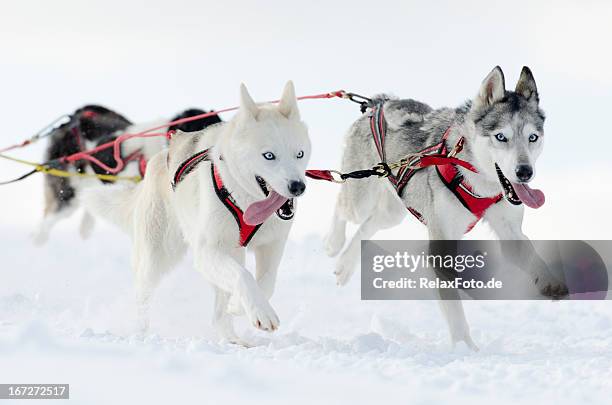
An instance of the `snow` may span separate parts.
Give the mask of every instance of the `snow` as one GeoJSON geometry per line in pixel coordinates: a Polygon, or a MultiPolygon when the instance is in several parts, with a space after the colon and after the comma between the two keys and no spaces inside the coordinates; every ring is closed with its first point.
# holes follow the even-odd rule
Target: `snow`
{"type": "MultiPolygon", "coordinates": [[[[60,224],[47,246],[33,248],[28,234],[32,225],[3,225],[0,240],[5,257],[0,288],[0,382],[39,382],[71,383],[71,399],[78,403],[138,402],[275,403],[280,404],[414,402],[488,403],[493,397],[498,404],[545,402],[568,404],[585,401],[602,403],[608,400],[612,378],[612,315],[607,301],[593,302],[465,302],[465,307],[479,351],[475,354],[462,345],[453,349],[436,301],[360,301],[358,276],[345,288],[336,287],[332,273],[334,261],[323,254],[321,242],[331,211],[332,184],[311,184],[299,208],[296,225],[283,260],[273,304],[281,319],[281,328],[275,335],[253,330],[242,320],[238,323],[241,334],[258,345],[250,350],[218,341],[208,323],[212,312],[212,293],[201,276],[191,268],[190,256],[162,282],[153,302],[151,332],[145,336],[137,334],[129,262],[129,239],[114,228],[100,224],[89,241],[78,238],[78,215],[60,224]]],[[[423,236],[424,228],[410,217],[401,227],[379,234],[380,238],[423,236]]],[[[539,228],[534,237],[547,238],[547,220],[529,211],[526,229],[539,228]]],[[[574,202],[556,198],[563,192],[552,188],[549,201],[568,201],[564,204],[548,206],[544,216],[556,217],[574,202]]],[[[556,233],[569,238],[578,232],[569,218],[567,231],[556,233]]],[[[485,227],[477,228],[475,237],[490,234],[485,227]]],[[[12,194],[5,199],[16,203],[20,196],[12,194]]],[[[15,216],[27,216],[21,210],[15,216]]]]}
{"type": "MultiPolygon", "coordinates": [[[[128,238],[110,226],[98,225],[89,241],[78,238],[78,215],[59,224],[47,245],[35,249],[29,237],[42,213],[42,178],[35,175],[24,182],[0,188],[0,383],[70,383],[72,403],[354,404],[431,403],[507,404],[548,403],[609,403],[612,381],[612,313],[609,302],[465,302],[467,316],[480,351],[474,354],[462,345],[453,350],[437,302],[360,302],[358,276],[345,289],[334,286],[333,262],[322,253],[321,242],[331,216],[337,185],[310,182],[299,207],[272,302],[281,319],[281,327],[274,335],[255,331],[240,321],[240,333],[260,345],[249,350],[217,341],[208,323],[212,312],[211,291],[187,258],[162,283],[153,302],[151,333],[141,337],[136,331],[128,238]]],[[[605,175],[611,172],[607,118],[612,100],[612,53],[606,52],[612,31],[610,2],[558,2],[554,5],[520,1],[502,9],[484,1],[452,2],[359,2],[355,0],[318,3],[179,0],[138,2],[112,0],[47,2],[22,0],[4,8],[0,20],[3,73],[0,77],[2,122],[1,147],[23,139],[60,115],[87,103],[101,103],[138,122],[167,117],[188,106],[219,109],[236,105],[239,82],[245,82],[256,100],[277,99],[285,80],[293,78],[299,96],[344,88],[365,95],[387,92],[426,101],[433,106],[455,106],[474,94],[478,84],[495,64],[503,67],[508,88],[512,88],[524,63],[534,70],[546,116],[546,144],[534,185],[544,190],[547,201],[542,209],[526,211],[525,233],[535,239],[610,239],[612,190],[605,175]],[[385,63],[370,62],[372,49],[385,63]]],[[[354,104],[341,100],[301,102],[301,114],[313,138],[312,168],[334,168],[338,164],[343,134],[359,112],[354,104]]],[[[376,235],[380,239],[422,239],[426,229],[410,217],[402,225],[376,235]]],[[[43,142],[11,155],[38,161],[43,153],[43,142]]],[[[24,173],[24,167],[2,161],[2,181],[24,173]]],[[[488,228],[478,226],[469,237],[491,238],[488,228]]]]}

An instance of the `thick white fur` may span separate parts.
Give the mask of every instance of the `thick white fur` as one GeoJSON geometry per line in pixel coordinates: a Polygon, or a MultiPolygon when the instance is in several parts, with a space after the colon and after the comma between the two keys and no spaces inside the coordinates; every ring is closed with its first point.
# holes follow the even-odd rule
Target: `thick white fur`
{"type": "Polygon", "coordinates": [[[222,338],[235,343],[249,345],[235,334],[232,315],[245,314],[253,326],[266,331],[275,331],[279,326],[279,318],[269,302],[274,290],[277,271],[292,221],[284,221],[273,215],[260,228],[248,245],[255,254],[256,266],[254,277],[245,266],[245,249],[238,245],[238,228],[232,215],[220,202],[213,189],[210,162],[203,162],[172,191],[171,180],[179,164],[197,151],[211,148],[213,160],[226,187],[243,210],[251,203],[263,199],[264,195],[255,179],[256,175],[262,177],[270,188],[287,197],[292,197],[287,186],[292,181],[304,181],[306,165],[310,155],[310,143],[306,127],[300,120],[293,84],[288,82],[278,105],[258,105],[252,100],[245,87],[241,85],[241,108],[231,121],[210,127],[196,134],[176,133],[168,150],[158,153],[149,162],[145,181],[133,188],[115,187],[115,191],[87,192],[83,196],[88,209],[117,223],[129,232],[133,240],[132,268],[135,274],[141,324],[143,329],[148,328],[148,308],[151,295],[160,278],[180,260],[188,247],[192,247],[195,268],[213,285],[215,292],[215,306],[213,324],[222,338]],[[271,161],[261,155],[271,151],[277,158],[271,161]]]}

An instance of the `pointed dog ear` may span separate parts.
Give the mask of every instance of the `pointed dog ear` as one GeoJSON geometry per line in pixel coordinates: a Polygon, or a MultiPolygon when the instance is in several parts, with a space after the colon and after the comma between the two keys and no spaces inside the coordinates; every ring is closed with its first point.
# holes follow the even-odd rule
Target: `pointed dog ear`
{"type": "Polygon", "coordinates": [[[485,108],[490,106],[504,97],[505,93],[505,82],[504,75],[500,67],[496,66],[487,76],[483,81],[475,100],[475,108],[485,108]]]}
{"type": "Polygon", "coordinates": [[[285,86],[280,100],[278,105],[278,109],[280,113],[289,119],[294,120],[299,120],[300,118],[294,86],[292,81],[288,81],[285,86]]]}
{"type": "Polygon", "coordinates": [[[526,65],[522,69],[519,79],[516,86],[515,92],[519,94],[525,98],[529,100],[533,97],[536,102],[540,101],[535,80],[531,71],[526,65]]]}
{"type": "Polygon", "coordinates": [[[259,111],[258,107],[251,97],[244,83],[241,83],[240,88],[240,109],[239,109],[242,113],[244,117],[248,117],[254,119],[256,119],[259,111]]]}

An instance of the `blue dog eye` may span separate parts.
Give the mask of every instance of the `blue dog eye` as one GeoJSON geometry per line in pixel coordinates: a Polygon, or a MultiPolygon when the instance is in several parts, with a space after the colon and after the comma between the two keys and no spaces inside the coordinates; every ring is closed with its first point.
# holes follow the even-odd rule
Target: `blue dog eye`
{"type": "Polygon", "coordinates": [[[509,140],[502,134],[504,133],[499,133],[495,135],[496,140],[497,140],[501,142],[506,142],[509,140]]]}
{"type": "Polygon", "coordinates": [[[270,152],[266,152],[261,155],[267,160],[274,160],[275,158],[275,157],[274,153],[270,152]]]}
{"type": "Polygon", "coordinates": [[[299,159],[303,158],[304,154],[304,152],[303,151],[299,151],[297,155],[295,156],[299,159]]]}
{"type": "Polygon", "coordinates": [[[529,137],[529,142],[536,142],[539,138],[539,136],[535,134],[531,134],[529,137]]]}

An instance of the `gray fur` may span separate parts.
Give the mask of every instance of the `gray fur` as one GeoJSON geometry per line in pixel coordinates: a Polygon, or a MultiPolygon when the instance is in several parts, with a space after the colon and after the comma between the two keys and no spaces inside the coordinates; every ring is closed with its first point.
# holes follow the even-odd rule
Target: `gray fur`
{"type": "MultiPolygon", "coordinates": [[[[462,136],[465,140],[464,149],[457,157],[471,163],[478,171],[477,175],[461,168],[461,173],[477,194],[484,197],[496,196],[504,190],[497,175],[495,165],[499,165],[510,181],[516,182],[515,167],[520,164],[534,164],[542,147],[541,142],[529,142],[530,131],[538,131],[539,138],[543,137],[544,114],[539,107],[539,98],[533,76],[528,68],[524,68],[515,92],[505,90],[504,77],[500,68],[496,67],[484,80],[475,98],[456,108],[433,109],[425,103],[409,99],[391,99],[385,95],[375,97],[375,101],[381,103],[387,124],[385,151],[389,163],[438,143],[449,127],[448,147],[452,148],[462,136]],[[501,131],[508,134],[509,140],[503,143],[494,137],[501,131]]],[[[407,206],[420,212],[427,223],[430,239],[460,239],[470,224],[476,219],[440,180],[434,167],[416,172],[399,197],[388,180],[376,178],[350,180],[343,184],[337,202],[333,223],[326,240],[326,252],[332,257],[343,251],[337,262],[335,273],[340,286],[348,281],[358,263],[360,241],[371,237],[379,230],[397,225],[407,214],[407,206]],[[346,221],[360,224],[359,229],[344,250],[346,221]]],[[[351,126],[346,137],[341,169],[345,172],[370,168],[380,161],[370,128],[368,111],[351,126]]],[[[502,239],[527,239],[521,229],[524,208],[503,200],[488,209],[483,218],[502,239]]],[[[453,342],[463,341],[475,350],[460,301],[441,301],[443,312],[448,322],[453,342]]],[[[543,293],[550,296],[561,295],[567,292],[565,285],[540,268],[531,270],[534,281],[543,293]]]]}
{"type": "MultiPolygon", "coordinates": [[[[383,95],[374,98],[375,103],[384,100],[383,105],[387,126],[385,150],[389,162],[396,161],[411,153],[417,152],[431,145],[438,143],[446,130],[451,127],[448,145],[452,147],[462,135],[467,139],[460,157],[476,166],[483,175],[475,176],[466,171],[465,176],[469,177],[478,194],[485,196],[493,196],[503,191],[497,179],[493,165],[486,167],[475,158],[470,139],[477,136],[488,137],[494,135],[495,129],[511,124],[514,118],[519,125],[518,132],[527,123],[532,123],[539,131],[543,131],[544,113],[539,107],[536,99],[526,99],[521,94],[511,91],[505,91],[504,98],[485,108],[475,108],[474,103],[469,101],[454,109],[445,107],[434,110],[426,104],[412,99],[389,99],[383,95]]],[[[371,133],[367,112],[355,122],[348,133],[341,168],[345,172],[371,167],[380,161],[371,133]]],[[[433,205],[434,191],[440,191],[443,197],[453,200],[452,195],[439,180],[434,169],[421,171],[410,181],[402,196],[403,205],[413,207],[423,214],[426,219],[436,215],[433,205]]],[[[372,188],[379,191],[385,188],[393,191],[389,184],[373,179],[362,181],[349,181],[342,188],[340,199],[344,200],[344,194],[355,196],[362,195],[372,188]]],[[[362,211],[370,212],[374,205],[365,209],[355,206],[348,207],[346,219],[360,224],[363,220],[362,211]]],[[[455,202],[458,209],[464,209],[459,202],[455,202]]],[[[349,197],[348,201],[359,201],[349,197]]]]}

